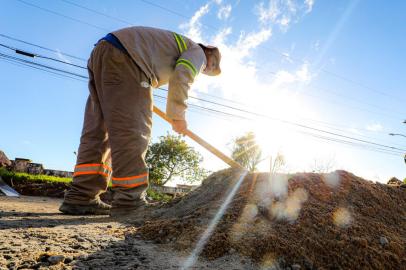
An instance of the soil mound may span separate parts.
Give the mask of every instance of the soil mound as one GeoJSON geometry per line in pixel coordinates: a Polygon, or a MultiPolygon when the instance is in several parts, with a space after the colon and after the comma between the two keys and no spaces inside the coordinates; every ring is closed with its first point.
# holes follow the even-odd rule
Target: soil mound
{"type": "MultiPolygon", "coordinates": [[[[280,174],[271,176],[265,173],[247,175],[200,255],[212,260],[230,254],[240,254],[252,259],[263,269],[406,269],[406,189],[370,182],[345,171],[336,171],[328,174],[312,174],[308,173],[289,175],[280,174]]],[[[213,174],[197,189],[183,198],[157,209],[140,230],[144,238],[160,243],[171,243],[174,248],[188,252],[192,250],[241,174],[241,171],[225,170],[213,174]]]]}

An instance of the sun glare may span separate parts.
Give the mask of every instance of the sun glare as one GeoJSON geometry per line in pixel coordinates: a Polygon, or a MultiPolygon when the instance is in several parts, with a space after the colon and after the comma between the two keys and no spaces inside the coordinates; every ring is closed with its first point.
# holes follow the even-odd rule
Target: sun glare
{"type": "Polygon", "coordinates": [[[257,105],[262,114],[270,116],[272,118],[258,117],[256,121],[252,123],[252,129],[256,135],[257,141],[261,148],[263,155],[268,161],[264,160],[265,165],[259,167],[269,168],[269,157],[275,158],[278,153],[282,154],[292,167],[297,168],[302,168],[311,162],[315,154],[324,152],[323,144],[302,133],[298,132],[299,128],[281,121],[271,119],[280,119],[292,123],[304,123],[304,118],[316,118],[310,107],[306,105],[304,100],[298,95],[286,95],[278,95],[277,97],[269,98],[270,102],[265,103],[263,99],[257,101],[257,105]]]}

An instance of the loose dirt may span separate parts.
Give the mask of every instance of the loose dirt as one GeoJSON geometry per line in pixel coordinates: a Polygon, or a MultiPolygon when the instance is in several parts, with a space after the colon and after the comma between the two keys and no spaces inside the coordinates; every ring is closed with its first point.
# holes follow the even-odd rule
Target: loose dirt
{"type": "MultiPolygon", "coordinates": [[[[301,174],[287,175],[251,174],[246,177],[201,253],[193,269],[406,269],[406,188],[396,187],[369,182],[343,170],[327,174],[301,174]]],[[[61,269],[178,269],[182,266],[240,176],[242,171],[225,170],[213,174],[204,181],[203,185],[186,196],[165,205],[144,208],[136,215],[127,220],[115,221],[106,216],[92,217],[76,217],[59,215],[57,209],[61,200],[39,197],[25,197],[18,199],[0,197],[0,265],[7,269],[42,268],[61,269]]]]}
{"type": "MultiPolygon", "coordinates": [[[[201,254],[206,258],[213,259],[237,253],[254,260],[258,268],[269,269],[371,269],[406,269],[406,189],[370,182],[344,171],[338,171],[328,174],[311,174],[277,175],[272,177],[268,174],[248,175],[201,254]]],[[[224,196],[237,179],[239,172],[222,171],[209,177],[200,188],[175,204],[159,209],[160,215],[149,221],[140,229],[144,238],[154,240],[157,244],[172,241],[176,250],[191,250],[222,202],[224,196]]]]}

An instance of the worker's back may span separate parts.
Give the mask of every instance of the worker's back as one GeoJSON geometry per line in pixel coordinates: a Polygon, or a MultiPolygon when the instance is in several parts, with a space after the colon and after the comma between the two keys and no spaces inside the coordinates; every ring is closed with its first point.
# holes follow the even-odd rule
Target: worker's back
{"type": "Polygon", "coordinates": [[[185,45],[189,53],[192,57],[191,61],[196,63],[195,65],[200,67],[205,60],[205,56],[204,52],[198,44],[185,37],[181,36],[185,44],[182,44],[182,40],[177,41],[174,32],[155,28],[136,26],[122,29],[111,33],[117,37],[133,59],[151,80],[151,86],[156,87],[168,83],[170,77],[174,69],[176,62],[181,55],[183,45],[185,45]]]}

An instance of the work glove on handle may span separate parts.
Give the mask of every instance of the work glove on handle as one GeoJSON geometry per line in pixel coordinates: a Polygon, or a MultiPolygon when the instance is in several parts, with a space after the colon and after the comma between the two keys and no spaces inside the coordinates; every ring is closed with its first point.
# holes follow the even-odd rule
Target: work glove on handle
{"type": "Polygon", "coordinates": [[[187,122],[184,120],[172,120],[172,129],[176,132],[180,134],[185,135],[185,133],[187,129],[187,122]]]}

